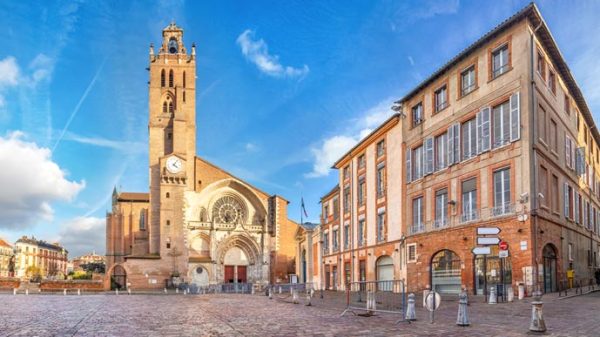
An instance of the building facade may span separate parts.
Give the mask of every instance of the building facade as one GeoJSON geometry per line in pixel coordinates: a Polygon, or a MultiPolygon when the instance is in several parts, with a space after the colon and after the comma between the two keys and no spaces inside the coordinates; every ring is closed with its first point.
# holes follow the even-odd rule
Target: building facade
{"type": "Polygon", "coordinates": [[[63,279],[67,272],[68,256],[68,251],[58,243],[49,243],[42,240],[38,240],[34,237],[29,238],[24,236],[17,240],[14,247],[15,255],[15,276],[23,279],[34,278],[52,278],[63,279]]]}
{"type": "Polygon", "coordinates": [[[14,255],[14,251],[13,246],[1,238],[0,239],[0,277],[14,277],[14,262],[15,264],[14,255]]]}
{"type": "Polygon", "coordinates": [[[114,286],[144,288],[161,288],[172,283],[184,282],[202,285],[236,282],[266,283],[271,282],[286,282],[289,274],[294,274],[295,238],[297,224],[287,218],[288,201],[278,195],[271,195],[241,180],[222,169],[196,156],[196,108],[195,104],[196,52],[194,45],[188,54],[183,42],[183,30],[172,23],[163,30],[163,40],[157,54],[150,47],[149,116],[149,143],[150,193],[114,192],[112,211],[107,216],[107,286],[111,278],[114,286]]]}
{"type": "Polygon", "coordinates": [[[83,266],[90,264],[94,264],[105,265],[105,261],[106,257],[102,255],[99,255],[93,252],[87,254],[73,258],[70,262],[73,271],[79,271],[83,270],[83,266]]]}
{"type": "Polygon", "coordinates": [[[532,3],[479,39],[399,100],[393,108],[397,113],[336,163],[340,175],[339,186],[342,200],[352,200],[347,207],[340,206],[341,218],[332,223],[324,207],[322,224],[325,241],[325,274],[328,264],[338,286],[343,286],[337,275],[346,275],[347,263],[354,267],[344,281],[385,279],[389,277],[406,280],[410,292],[432,287],[443,293],[458,293],[462,287],[475,294],[485,294],[491,286],[502,290],[522,283],[530,294],[536,288],[546,292],[556,291],[570,269],[574,270],[576,279],[590,280],[598,267],[600,216],[600,136],[586,102],[537,7],[532,3]],[[347,224],[351,234],[351,253],[344,253],[344,246],[333,246],[347,224]],[[385,264],[378,264],[379,258],[390,262],[395,272],[385,275],[385,264]],[[388,167],[383,179],[379,179],[380,160],[388,167]],[[501,241],[506,249],[500,249],[499,244],[485,244],[479,240],[501,241]],[[377,145],[381,138],[390,146],[380,151],[377,145]],[[379,181],[384,181],[384,199],[380,197],[379,181]],[[365,250],[360,245],[361,233],[366,233],[365,250]],[[481,227],[500,233],[485,236],[481,227]],[[361,259],[365,259],[366,277],[362,276],[361,259]]]}

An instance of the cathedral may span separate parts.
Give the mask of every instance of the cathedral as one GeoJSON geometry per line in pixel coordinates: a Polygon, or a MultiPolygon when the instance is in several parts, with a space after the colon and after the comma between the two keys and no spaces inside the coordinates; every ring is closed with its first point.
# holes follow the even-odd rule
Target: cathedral
{"type": "Polygon", "coordinates": [[[106,288],[122,288],[128,286],[135,289],[163,288],[184,282],[201,286],[225,283],[246,283],[263,284],[288,281],[289,274],[294,273],[294,235],[299,225],[287,218],[288,201],[277,195],[271,195],[247,183],[196,155],[196,50],[194,44],[188,51],[183,42],[183,30],[173,23],[164,29],[162,42],[157,52],[150,45],[149,58],[149,194],[113,190],[112,209],[106,216],[106,245],[107,267],[106,288]]]}

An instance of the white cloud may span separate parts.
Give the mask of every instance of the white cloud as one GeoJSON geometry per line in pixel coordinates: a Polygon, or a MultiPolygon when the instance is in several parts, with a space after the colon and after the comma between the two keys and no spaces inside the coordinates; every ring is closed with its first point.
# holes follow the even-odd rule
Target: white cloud
{"type": "Polygon", "coordinates": [[[236,42],[240,46],[242,53],[246,58],[248,60],[256,65],[260,71],[270,76],[277,77],[302,77],[309,73],[309,67],[306,65],[300,68],[296,68],[289,66],[285,66],[280,63],[278,55],[270,55],[268,49],[266,42],[262,39],[256,39],[254,31],[247,29],[237,38],[236,42]]]}
{"type": "Polygon", "coordinates": [[[413,14],[418,18],[429,18],[438,15],[442,15],[453,14],[457,12],[459,8],[460,4],[460,0],[424,0],[419,7],[415,8],[413,14]]]}
{"type": "Polygon", "coordinates": [[[61,227],[58,240],[69,252],[69,258],[76,257],[94,251],[99,254],[104,254],[105,250],[105,219],[96,217],[85,217],[77,217],[66,222],[61,227]]]}
{"type": "Polygon", "coordinates": [[[256,144],[252,143],[249,142],[244,145],[246,151],[249,152],[255,152],[259,150],[259,148],[256,144]]]}
{"type": "Polygon", "coordinates": [[[313,156],[313,170],[304,176],[308,178],[314,178],[326,176],[329,174],[331,166],[343,155],[361,140],[373,131],[377,127],[394,113],[391,109],[394,100],[391,98],[387,98],[366,111],[358,118],[353,120],[349,120],[348,124],[352,126],[344,132],[324,139],[320,142],[318,146],[311,149],[313,156]]]}
{"type": "Polygon", "coordinates": [[[15,57],[9,56],[0,61],[0,87],[7,86],[13,86],[17,85],[20,75],[20,70],[17,63],[15,57]]]}
{"type": "Polygon", "coordinates": [[[24,228],[41,221],[50,221],[53,217],[53,210],[50,204],[55,201],[71,201],[85,185],[85,181],[77,182],[66,180],[66,174],[51,158],[51,151],[46,148],[38,147],[35,143],[24,140],[24,135],[20,132],[13,132],[4,137],[0,137],[0,162],[2,166],[0,173],[0,209],[3,213],[0,217],[0,228],[24,228]]]}
{"type": "Polygon", "coordinates": [[[127,153],[132,154],[136,154],[143,153],[147,151],[147,144],[140,142],[125,141],[113,140],[100,137],[88,137],[80,135],[70,132],[66,132],[63,138],[66,141],[72,141],[77,143],[90,145],[100,147],[108,148],[127,153]]]}

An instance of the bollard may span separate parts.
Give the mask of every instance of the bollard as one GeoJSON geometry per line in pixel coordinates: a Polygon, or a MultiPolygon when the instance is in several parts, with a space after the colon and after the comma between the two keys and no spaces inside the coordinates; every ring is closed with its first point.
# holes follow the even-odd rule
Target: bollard
{"type": "Polygon", "coordinates": [[[374,310],[376,310],[376,306],[375,293],[373,290],[368,290],[367,293],[367,306],[368,314],[372,315],[374,310]]]}
{"type": "Polygon", "coordinates": [[[513,286],[509,286],[506,291],[507,291],[507,301],[509,302],[513,302],[514,300],[514,289],[511,287],[513,286]]]}
{"type": "Polygon", "coordinates": [[[81,290],[79,289],[77,289],[77,295],[81,295],[81,290]]]}
{"type": "Polygon", "coordinates": [[[489,299],[488,304],[497,304],[497,299],[496,288],[494,287],[490,287],[489,299]]]}
{"type": "Polygon", "coordinates": [[[312,306],[311,299],[312,301],[312,290],[307,292],[306,297],[307,302],[306,306],[312,306]]]}
{"type": "Polygon", "coordinates": [[[282,292],[282,288],[283,287],[279,286],[278,293],[281,294],[282,292]]]}
{"type": "Polygon", "coordinates": [[[128,295],[131,295],[131,289],[129,288],[127,289],[128,295]]]}
{"type": "Polygon", "coordinates": [[[519,300],[523,300],[525,296],[525,289],[524,284],[520,283],[518,285],[518,298],[519,300]]]}
{"type": "Polygon", "coordinates": [[[176,294],[180,293],[179,292],[179,288],[176,288],[176,294]]]}
{"type": "Polygon", "coordinates": [[[466,290],[467,289],[463,289],[459,295],[459,301],[458,314],[456,324],[459,326],[469,326],[470,324],[467,311],[468,300],[468,296],[466,290]]]}
{"type": "Polygon", "coordinates": [[[63,289],[63,296],[66,296],[67,294],[67,289],[63,289]]]}
{"type": "Polygon", "coordinates": [[[268,295],[269,299],[272,299],[273,297],[273,291],[272,287],[269,287],[268,290],[268,295]]]}
{"type": "Polygon", "coordinates": [[[183,291],[183,295],[187,295],[187,289],[184,289],[183,291]]]}
{"type": "Polygon", "coordinates": [[[415,299],[415,297],[414,293],[410,293],[408,296],[408,300],[407,309],[405,317],[406,320],[411,321],[416,321],[415,299]]]}
{"type": "Polygon", "coordinates": [[[533,294],[534,299],[532,302],[532,315],[531,322],[529,330],[536,332],[545,332],[546,330],[545,322],[543,318],[542,307],[543,303],[541,300],[541,292],[535,291],[533,294]]]}
{"type": "Polygon", "coordinates": [[[115,289],[115,295],[119,295],[119,290],[117,289],[115,289]]]}
{"type": "Polygon", "coordinates": [[[255,294],[255,290],[253,286],[251,288],[251,295],[254,295],[255,294]]]}
{"type": "Polygon", "coordinates": [[[167,294],[168,293],[167,288],[164,288],[164,293],[167,294]]]}
{"type": "Polygon", "coordinates": [[[29,295],[29,291],[27,288],[25,294],[28,295],[29,295]]]}
{"type": "Polygon", "coordinates": [[[299,303],[298,298],[298,292],[297,288],[293,287],[291,291],[292,291],[292,300],[294,304],[298,304],[299,303]]]}
{"type": "Polygon", "coordinates": [[[14,288],[13,291],[13,295],[16,295],[17,293],[17,288],[14,288]]]}

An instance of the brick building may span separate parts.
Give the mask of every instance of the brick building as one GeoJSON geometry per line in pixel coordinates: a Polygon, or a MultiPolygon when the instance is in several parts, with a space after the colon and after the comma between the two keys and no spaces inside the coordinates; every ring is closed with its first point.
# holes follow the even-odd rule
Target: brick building
{"type": "Polygon", "coordinates": [[[241,180],[222,169],[196,156],[196,108],[195,104],[196,50],[194,44],[188,54],[183,42],[183,30],[171,23],[163,31],[163,39],[157,55],[150,46],[149,67],[149,193],[134,193],[114,191],[111,212],[107,214],[107,273],[106,286],[124,287],[128,284],[135,288],[161,288],[172,283],[186,282],[201,285],[235,282],[267,283],[272,282],[287,282],[288,274],[294,273],[295,237],[297,224],[287,218],[288,201],[278,195],[271,195],[241,180]]]}
{"type": "Polygon", "coordinates": [[[324,196],[323,220],[325,274],[330,271],[333,283],[342,288],[338,275],[352,275],[344,280],[375,280],[390,277],[405,279],[411,292],[431,287],[443,293],[456,293],[463,287],[476,294],[483,294],[492,286],[525,284],[529,293],[538,285],[543,292],[556,291],[568,268],[574,268],[577,279],[590,279],[598,266],[600,215],[600,136],[586,102],[537,7],[533,3],[508,19],[465,49],[399,100],[393,108],[397,113],[336,163],[340,176],[339,191],[344,202],[336,208],[344,215],[339,218],[329,214],[331,194],[324,196]],[[498,245],[491,245],[489,254],[475,255],[472,251],[477,245],[477,227],[496,227],[500,229],[499,239],[508,244],[508,257],[500,258],[498,245]],[[351,236],[349,249],[339,244],[348,229],[351,236]],[[380,259],[393,265],[393,274],[386,274],[387,263],[379,263],[380,259]]]}

